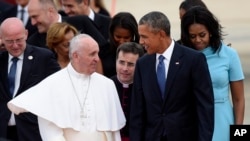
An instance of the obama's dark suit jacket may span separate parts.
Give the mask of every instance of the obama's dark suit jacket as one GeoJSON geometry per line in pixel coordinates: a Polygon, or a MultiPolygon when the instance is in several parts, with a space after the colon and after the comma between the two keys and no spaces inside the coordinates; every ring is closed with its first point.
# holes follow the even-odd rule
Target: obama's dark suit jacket
{"type": "Polygon", "coordinates": [[[169,65],[165,88],[165,97],[162,98],[159,86],[157,81],[156,68],[156,54],[142,56],[137,62],[135,70],[131,103],[130,124],[130,141],[207,141],[211,141],[213,132],[214,122],[214,107],[213,92],[211,80],[205,56],[202,53],[180,45],[176,43],[175,44],[169,65]]]}

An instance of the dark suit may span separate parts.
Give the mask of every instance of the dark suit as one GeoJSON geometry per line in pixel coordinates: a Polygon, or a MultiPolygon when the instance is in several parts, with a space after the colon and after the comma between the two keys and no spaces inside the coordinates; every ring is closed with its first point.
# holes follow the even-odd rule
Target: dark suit
{"type": "MultiPolygon", "coordinates": [[[[6,2],[1,0],[0,3],[0,17],[2,13],[3,12],[8,9],[11,8],[12,5],[6,2]]],[[[0,23],[1,25],[1,21],[0,23]]]]}
{"type": "MultiPolygon", "coordinates": [[[[17,17],[18,10],[18,6],[16,5],[13,6],[7,10],[3,12],[0,16],[0,23],[6,19],[12,17],[17,17]]],[[[29,17],[27,24],[26,23],[25,27],[28,31],[28,37],[32,36],[31,35],[37,31],[37,28],[31,24],[31,21],[29,17]]]]}
{"type": "MultiPolygon", "coordinates": [[[[20,81],[20,85],[17,91],[16,96],[26,90],[35,85],[48,76],[53,73],[61,69],[57,62],[53,53],[49,50],[36,47],[29,45],[28,44],[24,52],[23,64],[22,68],[20,81]]],[[[8,123],[10,119],[11,113],[7,106],[7,102],[12,99],[9,92],[8,79],[8,52],[6,51],[1,53],[0,58],[0,116],[0,138],[6,138],[7,132],[8,123]]],[[[30,113],[23,113],[19,115],[15,115],[16,126],[18,135],[19,137],[19,141],[41,141],[37,120],[36,116],[30,113]]]]}
{"type": "Polygon", "coordinates": [[[111,20],[111,18],[107,16],[103,16],[105,15],[95,13],[94,19],[94,23],[95,23],[98,29],[103,36],[106,40],[109,40],[109,27],[111,20]]]}
{"type": "Polygon", "coordinates": [[[211,141],[213,132],[214,122],[214,110],[213,91],[208,68],[205,56],[201,53],[175,43],[172,56],[170,62],[165,88],[165,99],[162,98],[159,86],[157,82],[156,69],[156,54],[143,56],[137,61],[135,71],[131,104],[130,135],[130,140],[133,141],[211,141]]]}
{"type": "MultiPolygon", "coordinates": [[[[107,42],[102,35],[98,30],[94,23],[86,16],[76,16],[72,17],[62,17],[62,22],[66,22],[74,26],[80,33],[84,33],[89,35],[95,39],[99,45],[99,47],[103,47],[107,45],[107,42]]],[[[43,33],[41,34],[37,32],[35,34],[30,37],[27,41],[29,44],[41,47],[45,47],[46,49],[46,33],[43,33]]]]}

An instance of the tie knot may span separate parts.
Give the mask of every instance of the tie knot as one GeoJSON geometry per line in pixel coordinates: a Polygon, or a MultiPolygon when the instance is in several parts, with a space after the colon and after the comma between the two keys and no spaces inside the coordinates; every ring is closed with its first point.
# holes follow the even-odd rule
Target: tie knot
{"type": "Polygon", "coordinates": [[[17,62],[19,59],[20,58],[14,57],[11,59],[13,62],[17,62]]]}
{"type": "Polygon", "coordinates": [[[159,62],[161,62],[166,58],[162,55],[160,55],[158,59],[159,59],[159,62]]]}

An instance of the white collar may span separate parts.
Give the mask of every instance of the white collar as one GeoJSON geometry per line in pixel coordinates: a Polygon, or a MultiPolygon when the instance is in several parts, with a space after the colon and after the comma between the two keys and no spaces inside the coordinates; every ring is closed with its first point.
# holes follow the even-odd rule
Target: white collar
{"type": "Polygon", "coordinates": [[[90,9],[90,13],[88,17],[93,21],[94,21],[95,15],[92,9],[90,9]]]}
{"type": "Polygon", "coordinates": [[[167,48],[162,54],[158,54],[157,52],[156,59],[161,55],[163,55],[164,56],[166,60],[170,60],[171,56],[172,56],[173,50],[175,44],[174,40],[172,40],[170,46],[168,47],[167,48]]]}
{"type": "Polygon", "coordinates": [[[70,62],[66,68],[69,72],[71,76],[72,75],[73,77],[85,79],[89,78],[90,75],[83,74],[76,71],[73,67],[71,63],[70,62]]]}
{"type": "Polygon", "coordinates": [[[27,5],[24,7],[20,6],[22,5],[17,5],[17,10],[19,11],[23,9],[25,12],[29,9],[27,9],[27,5]]]}

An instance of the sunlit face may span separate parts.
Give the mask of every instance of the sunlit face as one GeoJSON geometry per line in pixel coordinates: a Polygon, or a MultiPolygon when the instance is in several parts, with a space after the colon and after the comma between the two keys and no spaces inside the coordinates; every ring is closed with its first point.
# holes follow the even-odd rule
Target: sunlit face
{"type": "Polygon", "coordinates": [[[123,43],[126,42],[132,41],[133,37],[131,36],[133,36],[131,32],[127,29],[120,27],[116,27],[114,30],[113,35],[116,45],[118,46],[123,43]]]}
{"type": "Polygon", "coordinates": [[[89,75],[96,71],[97,67],[97,64],[99,60],[99,55],[98,57],[99,49],[98,45],[95,41],[94,43],[92,42],[88,42],[86,46],[84,47],[79,51],[77,51],[78,56],[77,61],[78,59],[78,63],[80,67],[79,68],[80,73],[83,73],[89,75]]]}
{"type": "Polygon", "coordinates": [[[36,26],[38,30],[39,33],[46,33],[50,26],[53,21],[51,20],[50,16],[50,12],[47,8],[46,10],[41,7],[38,2],[34,1],[34,2],[28,4],[28,11],[31,21],[32,25],[36,26]]]}
{"type": "Polygon", "coordinates": [[[24,51],[26,47],[26,41],[28,33],[24,28],[15,27],[13,26],[14,27],[9,27],[7,32],[6,30],[2,32],[2,42],[4,45],[6,49],[12,56],[17,57],[21,55],[24,51]]]}
{"type": "Polygon", "coordinates": [[[161,42],[160,40],[161,36],[160,38],[160,34],[161,33],[157,32],[150,31],[150,27],[149,27],[146,25],[140,25],[138,26],[138,30],[140,37],[140,44],[143,45],[148,54],[160,53],[161,44],[160,44],[161,42]]]}
{"type": "Polygon", "coordinates": [[[122,51],[120,51],[118,55],[118,57],[116,61],[116,70],[118,79],[123,83],[128,84],[129,84],[133,82],[134,73],[136,62],[139,57],[139,55],[137,54],[130,53],[126,53],[122,51]]]}
{"type": "Polygon", "coordinates": [[[198,50],[202,50],[208,46],[209,46],[210,38],[210,34],[206,27],[204,25],[195,23],[189,26],[189,36],[190,40],[195,48],[198,50]]]}
{"type": "Polygon", "coordinates": [[[88,7],[83,3],[85,2],[81,2],[80,4],[78,3],[74,0],[62,0],[62,3],[64,11],[68,16],[84,15],[87,15],[86,11],[86,7],[88,7]]]}
{"type": "Polygon", "coordinates": [[[64,58],[68,58],[69,50],[69,44],[70,40],[74,37],[74,35],[73,31],[70,31],[64,35],[64,40],[54,48],[55,53],[56,51],[57,56],[62,56],[64,58]]]}

